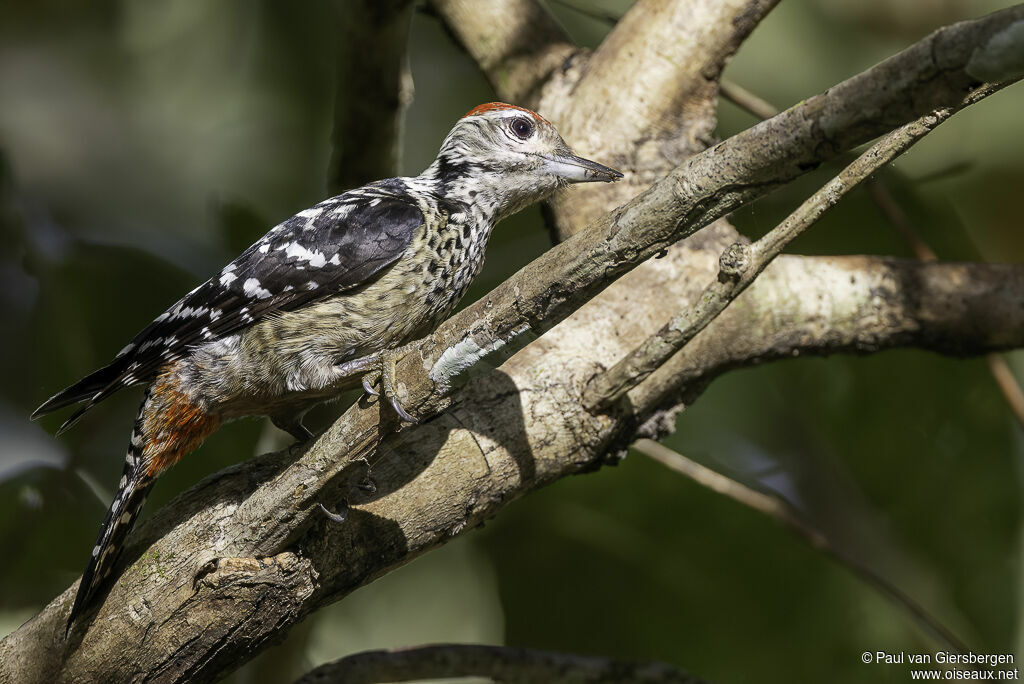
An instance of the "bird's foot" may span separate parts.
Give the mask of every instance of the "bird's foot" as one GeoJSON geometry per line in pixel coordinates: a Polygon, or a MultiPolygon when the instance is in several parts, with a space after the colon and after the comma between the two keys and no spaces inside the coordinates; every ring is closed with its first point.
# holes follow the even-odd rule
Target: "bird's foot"
{"type": "Polygon", "coordinates": [[[374,366],[362,377],[362,385],[365,392],[372,396],[382,396],[390,405],[401,421],[413,424],[421,422],[405,410],[397,396],[396,389],[396,364],[409,350],[409,345],[395,349],[383,351],[376,355],[374,366]]]}
{"type": "MultiPolygon", "coordinates": [[[[371,467],[369,461],[365,458],[360,458],[357,462],[365,466],[365,470],[360,477],[349,485],[349,494],[359,498],[376,493],[377,485],[371,475],[371,467]]],[[[350,508],[348,498],[344,498],[338,504],[335,511],[331,511],[321,503],[317,503],[322,514],[329,520],[335,523],[343,523],[346,519],[350,508]]]]}

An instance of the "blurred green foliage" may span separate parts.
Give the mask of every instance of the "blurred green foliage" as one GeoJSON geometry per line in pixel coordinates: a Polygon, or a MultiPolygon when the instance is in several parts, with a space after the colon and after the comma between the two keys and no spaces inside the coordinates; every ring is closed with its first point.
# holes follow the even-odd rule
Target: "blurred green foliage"
{"type": "MultiPolygon", "coordinates": [[[[135,331],[276,222],[323,198],[338,35],[336,6],[329,2],[107,0],[84,3],[48,1],[0,6],[0,303],[6,331],[0,351],[0,549],[0,634],[12,630],[80,573],[118,473],[139,392],[117,394],[58,442],[49,435],[60,419],[29,423],[26,415],[46,397],[109,359],[135,331]]],[[[268,681],[355,650],[449,640],[484,641],[672,662],[717,681],[906,681],[907,667],[862,665],[863,650],[929,652],[938,648],[902,609],[771,521],[633,454],[619,467],[564,481],[513,505],[489,526],[411,564],[307,621],[271,656],[246,667],[234,681],[268,681]]],[[[953,360],[910,350],[860,358],[801,359],[733,373],[719,380],[683,415],[669,445],[741,480],[782,493],[838,545],[896,583],[982,652],[1018,652],[1021,435],[981,360],[953,360]]],[[[1020,122],[1024,93],[1019,85],[953,119],[882,177],[927,240],[944,260],[1024,260],[1018,193],[1024,178],[1020,122]]],[[[942,24],[996,9],[1005,3],[964,0],[819,0],[784,4],[756,31],[726,75],[783,108],[871,65],[942,24]]],[[[417,94],[407,119],[403,173],[416,173],[428,164],[451,123],[471,106],[494,98],[473,63],[455,47],[433,17],[415,14],[409,55],[417,94]]],[[[911,254],[864,192],[858,190],[792,247],[803,254],[911,254]]],[[[244,421],[226,427],[158,484],[149,511],[198,479],[280,439],[259,421],[244,421]]],[[[537,208],[503,223],[492,240],[487,268],[466,300],[480,296],[548,246],[537,208]]],[[[736,225],[753,237],[767,230],[836,169],[825,169],[733,216],[736,225]]],[[[580,45],[598,45],[609,25],[557,1],[548,6],[580,45]]],[[[722,137],[754,123],[750,116],[723,102],[719,133],[722,137]]],[[[608,0],[599,7],[620,14],[629,3],[608,0]]],[[[322,424],[338,412],[335,406],[317,413],[322,424]]]]}

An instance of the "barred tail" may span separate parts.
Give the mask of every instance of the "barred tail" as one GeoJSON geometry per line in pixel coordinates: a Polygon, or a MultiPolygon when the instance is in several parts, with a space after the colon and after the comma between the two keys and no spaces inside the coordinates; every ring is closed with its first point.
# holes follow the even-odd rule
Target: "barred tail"
{"type": "Polygon", "coordinates": [[[146,471],[143,461],[142,413],[140,411],[127,453],[124,471],[116,494],[103,522],[83,575],[68,619],[65,636],[69,631],[74,621],[105,585],[122,549],[124,542],[145,502],[154,480],[146,471]]]}
{"type": "Polygon", "coordinates": [[[122,477],[116,494],[104,521],[81,581],[68,621],[67,634],[73,622],[103,588],[109,579],[125,540],[137,517],[156,478],[185,455],[197,448],[205,438],[219,426],[221,417],[210,412],[183,390],[182,381],[172,364],[164,367],[154,383],[148,388],[133,429],[122,477]]]}

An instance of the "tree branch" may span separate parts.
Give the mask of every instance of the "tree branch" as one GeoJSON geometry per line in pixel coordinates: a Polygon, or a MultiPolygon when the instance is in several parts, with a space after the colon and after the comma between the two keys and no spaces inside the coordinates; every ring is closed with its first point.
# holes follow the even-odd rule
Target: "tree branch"
{"type": "Polygon", "coordinates": [[[537,682],[584,684],[616,684],[699,684],[700,680],[664,663],[625,661],[505,646],[453,644],[439,644],[407,649],[381,650],[358,653],[318,667],[298,680],[295,684],[363,684],[460,677],[485,677],[508,684],[530,684],[537,682]]]}
{"type": "MultiPolygon", "coordinates": [[[[873,350],[910,344],[961,354],[1024,345],[1024,267],[920,264],[869,258],[817,259],[781,257],[711,326],[631,393],[613,415],[592,416],[581,407],[580,394],[588,378],[626,353],[654,326],[619,333],[621,301],[597,295],[606,284],[688,233],[837,153],[930,110],[958,103],[978,82],[966,71],[971,54],[1024,15],[1020,7],[944,30],[864,74],[692,159],[626,207],[541,257],[509,282],[447,323],[399,364],[400,392],[424,416],[448,406],[449,413],[393,435],[374,404],[354,406],[301,455],[269,454],[211,476],[156,513],[132,538],[106,601],[83,619],[93,624],[62,642],[63,623],[73,592],[71,588],[0,644],[0,681],[107,681],[147,677],[160,681],[212,681],[284,633],[306,614],[494,515],[513,499],[565,475],[598,467],[640,433],[654,434],[659,411],[684,393],[692,400],[706,383],[729,368],[794,354],[873,350]],[[453,385],[486,350],[524,338],[526,329],[549,332],[495,371],[456,390],[453,385]],[[352,506],[347,522],[337,526],[318,513],[345,497],[352,506]],[[349,485],[363,478],[369,462],[378,491],[369,497],[349,485]]],[[[722,242],[713,230],[672,249],[690,265],[689,275],[655,265],[644,274],[661,295],[644,310],[659,321],[701,292],[722,242]]]]}
{"type": "Polygon", "coordinates": [[[824,553],[894,602],[944,647],[960,654],[970,650],[954,633],[906,593],[858,558],[849,555],[833,544],[826,535],[804,519],[785,498],[777,494],[758,491],[702,465],[650,439],[642,439],[633,444],[633,448],[674,471],[715,492],[762,513],[783,525],[804,539],[811,547],[824,553]]]}
{"type": "Polygon", "coordinates": [[[779,110],[762,98],[733,82],[723,79],[720,83],[720,94],[727,100],[761,120],[772,118],[778,114],[779,110]]]}
{"type": "Polygon", "coordinates": [[[1024,285],[1019,279],[1021,265],[933,263],[856,256],[811,258],[782,255],[710,326],[627,396],[632,403],[644,405],[675,401],[680,389],[699,379],[707,381],[706,364],[711,357],[726,368],[803,355],[827,355],[837,353],[867,354],[894,347],[914,347],[959,357],[1020,347],[1013,339],[1022,332],[1015,307],[1024,306],[1024,292],[1007,298],[989,299],[993,292],[980,283],[1006,277],[1006,288],[1024,285]],[[788,319],[783,325],[772,322],[773,311],[788,319]],[[828,330],[814,329],[824,320],[828,330]]]}
{"type": "Polygon", "coordinates": [[[540,334],[573,312],[624,273],[716,219],[786,183],[849,148],[938,108],[962,106],[980,86],[966,71],[972,54],[1012,24],[1024,20],[1024,5],[942,29],[877,66],[691,158],[626,205],[541,256],[480,301],[455,316],[399,365],[403,377],[410,379],[401,398],[407,407],[420,407],[420,415],[429,415],[441,407],[436,398],[447,393],[446,383],[435,379],[454,350],[485,350],[508,345],[528,331],[540,334]]]}
{"type": "MultiPolygon", "coordinates": [[[[957,111],[953,108],[946,108],[925,116],[887,135],[850,164],[838,175],[813,195],[776,227],[752,244],[737,242],[722,254],[718,277],[701,293],[696,305],[677,314],[656,333],[607,371],[596,376],[588,385],[583,397],[584,405],[591,411],[604,410],[619,400],[632,388],[639,384],[702,330],[738,296],[790,242],[812,225],[853,188],[906,151],[957,111]]],[[[981,89],[965,106],[976,102],[992,93],[990,89],[981,89]]]]}
{"type": "Polygon", "coordinates": [[[431,0],[431,6],[442,19],[458,41],[476,61],[500,97],[518,104],[529,104],[555,71],[561,68],[578,50],[558,24],[536,0],[490,0],[484,3],[473,0],[431,0]]]}
{"type": "Polygon", "coordinates": [[[818,259],[783,256],[690,346],[631,393],[632,405],[615,419],[585,413],[579,395],[598,363],[627,350],[601,346],[595,360],[593,346],[616,322],[603,318],[570,319],[486,377],[479,378],[461,390],[451,413],[385,438],[375,451],[354,441],[346,425],[378,420],[376,406],[354,407],[297,460],[284,452],[265,455],[218,473],[189,490],[145,523],[126,553],[126,568],[80,641],[62,642],[63,622],[74,589],[69,590],[0,644],[0,681],[103,681],[130,679],[146,672],[159,681],[214,680],[308,613],[496,514],[509,502],[560,477],[598,467],[668,400],[684,391],[693,399],[714,376],[738,366],[805,353],[876,350],[896,346],[919,346],[960,354],[1024,345],[1024,266],[928,264],[861,257],[818,259]],[[299,524],[311,500],[333,501],[346,495],[352,507],[345,523],[337,526],[318,514],[299,524]],[[377,492],[369,496],[348,491],[347,484],[366,475],[360,455],[371,455],[377,492]],[[272,548],[289,548],[271,557],[272,548]]]}
{"type": "MultiPolygon", "coordinates": [[[[890,224],[910,247],[919,260],[931,262],[938,260],[938,256],[923,239],[883,182],[877,177],[869,177],[866,182],[867,189],[872,199],[890,224]]],[[[999,353],[992,353],[985,356],[991,374],[1012,413],[1020,425],[1024,428],[1024,392],[1005,359],[999,353]]],[[[772,105],[738,85],[723,81],[721,85],[722,95],[737,105],[760,119],[767,119],[780,113],[772,105]]]]}
{"type": "Polygon", "coordinates": [[[553,80],[545,89],[539,105],[542,112],[558,125],[560,131],[581,155],[601,159],[625,173],[625,179],[611,188],[582,187],[557,195],[551,203],[556,218],[560,240],[578,232],[601,215],[627,201],[685,159],[706,147],[713,138],[718,77],[734,51],[776,4],[778,0],[638,0],[585,63],[553,80]],[[616,84],[613,95],[608,91],[611,83],[616,84]]]}

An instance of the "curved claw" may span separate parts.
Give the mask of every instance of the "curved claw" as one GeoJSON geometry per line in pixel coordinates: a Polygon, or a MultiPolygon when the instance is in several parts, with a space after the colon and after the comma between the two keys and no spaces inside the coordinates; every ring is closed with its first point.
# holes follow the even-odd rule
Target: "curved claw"
{"type": "Polygon", "coordinates": [[[341,511],[337,513],[334,513],[328,510],[322,503],[318,503],[318,505],[325,517],[326,517],[333,522],[338,523],[342,523],[346,520],[348,511],[347,503],[343,501],[343,507],[341,511]]]}
{"type": "Polygon", "coordinates": [[[362,386],[365,393],[370,396],[379,396],[379,392],[373,387],[373,383],[376,379],[375,374],[365,374],[361,381],[362,386]]]}
{"type": "Polygon", "coordinates": [[[367,370],[361,379],[361,385],[366,395],[376,397],[384,397],[401,421],[417,425],[420,421],[409,414],[397,399],[395,389],[395,368],[396,362],[405,352],[405,347],[396,349],[386,350],[372,357],[364,357],[343,366],[346,370],[359,371],[367,370]],[[374,387],[376,383],[380,389],[374,387]]]}
{"type": "Polygon", "coordinates": [[[407,413],[395,395],[388,396],[388,399],[390,404],[397,415],[402,421],[412,424],[417,424],[421,421],[407,413]]]}

